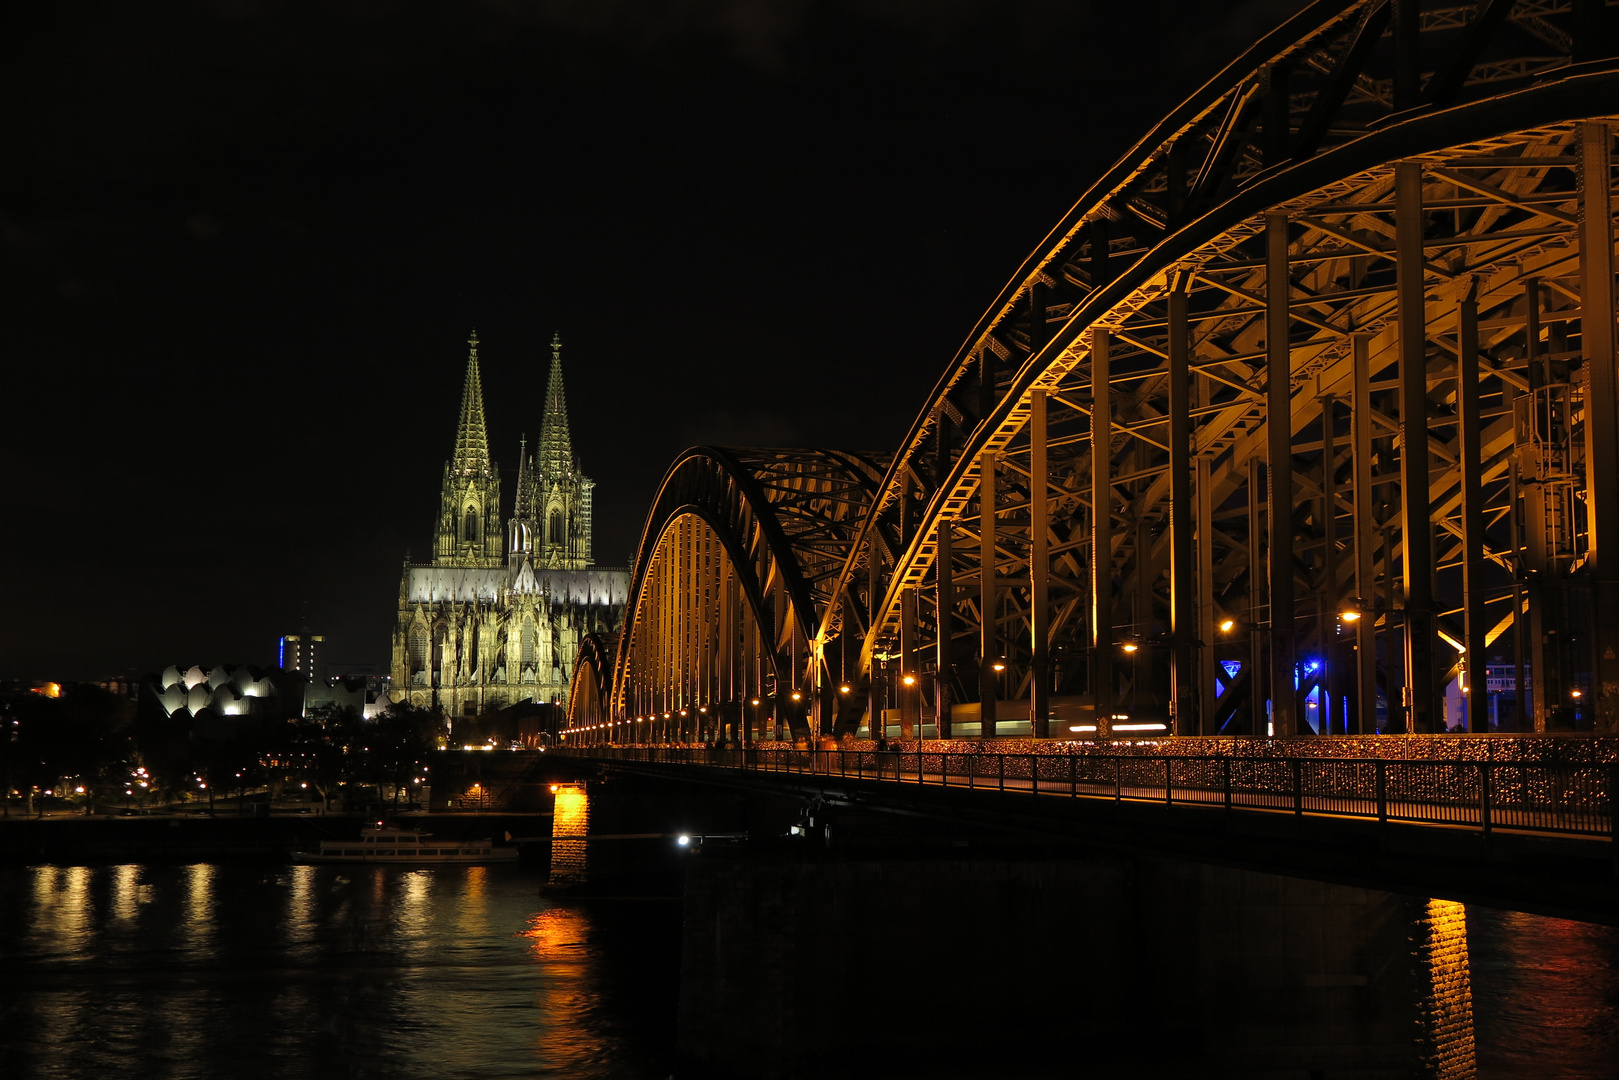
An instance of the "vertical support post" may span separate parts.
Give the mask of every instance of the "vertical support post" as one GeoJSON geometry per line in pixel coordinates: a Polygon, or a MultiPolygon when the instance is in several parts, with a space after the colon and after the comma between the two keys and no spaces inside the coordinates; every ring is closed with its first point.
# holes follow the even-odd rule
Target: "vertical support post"
{"type": "Polygon", "coordinates": [[[1200,728],[1197,701],[1198,686],[1195,657],[1198,647],[1196,578],[1194,574],[1196,518],[1193,513],[1191,484],[1190,345],[1188,317],[1187,274],[1177,274],[1168,299],[1168,449],[1170,526],[1171,709],[1173,734],[1196,735],[1200,728]]]}
{"type": "Polygon", "coordinates": [[[1428,414],[1423,246],[1422,173],[1418,162],[1398,162],[1395,167],[1397,306],[1401,408],[1401,513],[1405,622],[1405,669],[1408,712],[1406,731],[1428,734],[1440,729],[1442,710],[1437,707],[1434,662],[1436,631],[1433,592],[1433,554],[1427,418],[1428,414]]]}
{"type": "Polygon", "coordinates": [[[1263,602],[1264,564],[1262,493],[1264,489],[1261,473],[1262,461],[1256,456],[1247,462],[1247,495],[1249,610],[1248,616],[1250,649],[1249,676],[1251,736],[1261,737],[1267,734],[1269,716],[1266,708],[1268,675],[1268,666],[1265,659],[1264,607],[1263,602]]]}
{"type": "Polygon", "coordinates": [[[1320,611],[1317,638],[1322,668],[1318,706],[1314,720],[1317,735],[1333,734],[1332,717],[1337,710],[1340,691],[1339,686],[1336,642],[1339,593],[1336,542],[1336,399],[1332,394],[1322,397],[1322,455],[1321,459],[1323,555],[1321,565],[1320,611]]]}
{"type": "Polygon", "coordinates": [[[905,740],[916,738],[920,720],[921,687],[919,682],[917,640],[917,598],[915,585],[904,585],[900,592],[900,672],[899,699],[901,728],[900,737],[905,740]]]}
{"type": "Polygon", "coordinates": [[[1462,525],[1464,668],[1466,675],[1465,706],[1468,732],[1481,733],[1488,731],[1485,644],[1488,630],[1484,608],[1484,510],[1476,282],[1472,282],[1458,309],[1457,401],[1460,436],[1460,484],[1462,525]]]}
{"type": "Polygon", "coordinates": [[[1353,427],[1352,436],[1354,513],[1357,605],[1361,616],[1355,624],[1357,683],[1354,734],[1368,735],[1376,732],[1376,611],[1372,601],[1375,589],[1373,547],[1375,505],[1372,478],[1372,417],[1370,399],[1370,335],[1356,334],[1353,339],[1353,427]]]}
{"type": "Polygon", "coordinates": [[[719,737],[726,741],[739,738],[739,732],[724,730],[733,716],[734,694],[733,676],[735,655],[735,579],[730,567],[716,553],[718,579],[717,616],[718,653],[716,688],[711,700],[719,729],[719,737]]]}
{"type": "Polygon", "coordinates": [[[1097,739],[1110,738],[1114,696],[1113,660],[1111,470],[1110,330],[1099,327],[1092,330],[1092,405],[1090,429],[1092,475],[1091,480],[1092,517],[1090,567],[1092,652],[1090,680],[1097,739]]]}
{"type": "Polygon", "coordinates": [[[1031,463],[1030,489],[1031,501],[1029,569],[1030,574],[1031,646],[1030,718],[1033,738],[1049,737],[1051,678],[1049,658],[1050,619],[1049,602],[1049,524],[1047,430],[1047,391],[1035,388],[1031,393],[1030,455],[1031,463]]]}
{"type": "Polygon", "coordinates": [[[886,737],[886,721],[884,716],[885,696],[880,664],[876,654],[880,651],[880,643],[876,640],[881,619],[882,591],[881,553],[877,537],[873,535],[869,538],[868,559],[868,635],[872,640],[868,701],[868,735],[873,740],[886,737]]]}
{"type": "Polygon", "coordinates": [[[1266,299],[1268,500],[1267,515],[1268,590],[1270,605],[1270,658],[1271,716],[1274,735],[1284,737],[1297,733],[1297,706],[1294,631],[1292,460],[1291,355],[1289,336],[1289,277],[1287,215],[1270,213],[1266,216],[1267,248],[1266,299]]]}
{"type": "Polygon", "coordinates": [[[1216,682],[1216,612],[1213,597],[1213,545],[1212,541],[1213,501],[1209,462],[1203,455],[1195,458],[1196,583],[1198,622],[1198,679],[1195,697],[1199,704],[1197,733],[1211,735],[1218,734],[1215,723],[1218,698],[1216,682]]]}
{"type": "MultiPolygon", "coordinates": [[[[1586,497],[1588,510],[1590,559],[1594,562],[1592,612],[1594,727],[1599,733],[1619,734],[1619,626],[1612,614],[1619,609],[1619,375],[1616,371],[1615,306],[1611,193],[1610,132],[1607,123],[1593,120],[1580,125],[1581,153],[1580,186],[1580,251],[1582,348],[1588,381],[1585,409],[1586,497]]],[[[1585,4],[1591,24],[1606,20],[1601,4],[1585,4]]],[[[1593,37],[1602,29],[1593,24],[1593,37]]]]}
{"type": "Polygon", "coordinates": [[[993,667],[1001,661],[997,630],[996,533],[996,452],[987,450],[980,454],[980,687],[980,706],[981,736],[987,738],[996,735],[996,707],[998,674],[993,667]]]}
{"type": "Polygon", "coordinates": [[[937,734],[940,739],[951,739],[951,677],[953,669],[953,638],[955,623],[955,596],[952,542],[953,538],[953,522],[941,519],[937,525],[935,572],[937,623],[935,708],[937,734]]]}

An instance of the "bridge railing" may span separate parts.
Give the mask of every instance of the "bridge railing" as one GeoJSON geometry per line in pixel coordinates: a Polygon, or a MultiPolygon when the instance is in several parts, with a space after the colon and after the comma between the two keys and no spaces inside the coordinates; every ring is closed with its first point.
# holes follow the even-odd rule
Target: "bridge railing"
{"type": "Polygon", "coordinates": [[[643,746],[635,747],[583,747],[563,752],[596,759],[794,774],[1063,797],[1369,819],[1440,826],[1613,837],[1613,797],[1619,785],[1619,766],[1603,763],[1468,761],[1292,757],[1169,756],[1146,754],[1077,754],[931,750],[925,747],[896,750],[790,748],[707,749],[699,747],[643,746]]]}

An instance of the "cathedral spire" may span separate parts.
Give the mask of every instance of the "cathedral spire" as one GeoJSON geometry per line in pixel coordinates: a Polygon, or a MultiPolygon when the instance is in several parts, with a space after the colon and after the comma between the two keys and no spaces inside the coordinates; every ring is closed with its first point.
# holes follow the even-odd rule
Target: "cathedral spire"
{"type": "Polygon", "coordinates": [[[469,355],[453,456],[445,465],[434,565],[443,566],[498,566],[502,553],[502,531],[499,520],[499,478],[489,451],[477,350],[478,339],[475,330],[468,341],[469,355]]]}
{"type": "Polygon", "coordinates": [[[552,342],[552,358],[549,372],[537,464],[540,476],[550,483],[574,473],[574,462],[571,444],[561,363],[561,343],[559,335],[554,334],[552,342]]]}
{"type": "Polygon", "coordinates": [[[469,355],[454,452],[450,466],[451,472],[460,476],[490,475],[492,471],[485,424],[481,379],[477,353],[478,338],[474,329],[469,339],[469,355]]]}
{"type": "Polygon", "coordinates": [[[526,432],[520,439],[519,467],[514,512],[514,519],[523,520],[531,520],[535,509],[534,479],[530,465],[530,459],[526,449],[526,432]]]}

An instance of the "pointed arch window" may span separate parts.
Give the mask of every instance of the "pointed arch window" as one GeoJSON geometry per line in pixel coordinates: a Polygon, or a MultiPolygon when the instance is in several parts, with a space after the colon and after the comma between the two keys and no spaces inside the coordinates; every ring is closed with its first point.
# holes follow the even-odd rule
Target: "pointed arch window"
{"type": "Polygon", "coordinates": [[[561,508],[554,508],[550,513],[548,529],[548,541],[552,544],[561,544],[564,539],[564,517],[561,508]]]}
{"type": "Polygon", "coordinates": [[[478,524],[476,510],[472,504],[468,504],[463,514],[463,539],[470,542],[478,540],[477,529],[478,524]]]}
{"type": "Polygon", "coordinates": [[[409,664],[412,673],[426,669],[428,653],[428,632],[424,626],[417,625],[410,630],[409,637],[409,664]]]}
{"type": "Polygon", "coordinates": [[[521,642],[521,662],[525,665],[534,665],[537,661],[537,653],[538,637],[536,629],[533,624],[529,623],[523,628],[521,642]]]}

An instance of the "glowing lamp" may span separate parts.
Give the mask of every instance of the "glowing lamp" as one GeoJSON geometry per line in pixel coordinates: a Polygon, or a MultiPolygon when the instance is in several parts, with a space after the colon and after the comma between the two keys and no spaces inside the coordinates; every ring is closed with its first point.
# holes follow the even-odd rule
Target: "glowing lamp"
{"type": "Polygon", "coordinates": [[[1221,632],[1230,633],[1235,627],[1235,621],[1231,619],[1225,619],[1218,625],[1221,632]]]}

